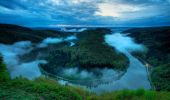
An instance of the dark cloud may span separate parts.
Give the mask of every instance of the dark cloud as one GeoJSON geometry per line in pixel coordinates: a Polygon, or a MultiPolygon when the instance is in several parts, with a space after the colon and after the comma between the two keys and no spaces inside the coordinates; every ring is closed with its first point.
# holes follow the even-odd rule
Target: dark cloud
{"type": "Polygon", "coordinates": [[[25,8],[24,4],[21,4],[23,3],[19,0],[0,0],[0,5],[10,9],[23,8],[25,8]]]}
{"type": "Polygon", "coordinates": [[[30,26],[45,26],[57,24],[72,24],[77,25],[75,24],[82,25],[111,25],[115,26],[118,25],[122,26],[131,25],[150,25],[155,24],[159,25],[159,24],[163,25],[163,24],[167,25],[170,24],[169,18],[170,14],[169,15],[170,9],[170,0],[1,0],[0,3],[0,23],[9,23],[30,26]]]}

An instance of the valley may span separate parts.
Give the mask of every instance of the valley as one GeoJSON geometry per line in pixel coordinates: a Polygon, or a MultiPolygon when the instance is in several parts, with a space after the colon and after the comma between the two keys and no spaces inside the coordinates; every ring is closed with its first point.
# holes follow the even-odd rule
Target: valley
{"type": "MultiPolygon", "coordinates": [[[[163,80],[168,75],[168,66],[169,60],[162,55],[163,62],[159,61],[156,65],[151,58],[160,59],[159,56],[152,55],[152,47],[157,48],[153,51],[168,54],[168,47],[166,52],[164,51],[158,50],[159,46],[149,45],[147,41],[155,41],[151,39],[141,40],[142,35],[149,35],[149,34],[138,33],[139,32],[145,30],[132,29],[120,32],[120,31],[117,32],[112,29],[103,28],[87,29],[80,32],[66,32],[46,30],[35,30],[18,26],[8,25],[0,25],[2,28],[0,35],[4,36],[0,38],[1,43],[0,48],[3,59],[10,76],[14,81],[17,79],[22,80],[23,77],[32,81],[36,80],[42,77],[48,77],[47,80],[51,80],[56,81],[56,84],[59,84],[63,87],[68,86],[72,88],[76,88],[79,87],[83,89],[80,91],[87,91],[91,93],[102,94],[105,92],[113,92],[118,90],[120,91],[125,89],[136,90],[142,88],[146,90],[152,90],[151,81],[156,88],[156,90],[169,90],[169,80],[165,83],[161,83],[161,81],[156,81],[156,79],[163,80]],[[155,67],[148,73],[144,64],[141,59],[148,62],[155,67]],[[152,77],[150,81],[148,75],[152,77]],[[166,68],[166,71],[162,70],[166,68]],[[18,30],[17,32],[16,27],[18,30]]],[[[167,28],[160,28],[161,31],[165,32],[169,32],[167,28]]],[[[162,44],[164,47],[168,45],[168,42],[162,44]]],[[[153,29],[151,30],[156,30],[152,33],[157,32],[157,30],[153,29]]],[[[147,32],[151,32],[146,28],[147,32]]],[[[162,43],[160,40],[158,43],[162,43]]]]}

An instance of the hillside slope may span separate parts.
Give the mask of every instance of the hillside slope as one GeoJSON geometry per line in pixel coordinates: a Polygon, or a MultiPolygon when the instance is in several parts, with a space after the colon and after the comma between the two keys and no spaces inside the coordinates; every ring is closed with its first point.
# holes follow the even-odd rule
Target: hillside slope
{"type": "Polygon", "coordinates": [[[48,37],[58,37],[66,35],[66,34],[56,31],[48,30],[32,30],[32,29],[20,26],[8,24],[0,24],[0,43],[11,44],[12,44],[19,41],[30,41],[34,43],[38,43],[42,41],[44,39],[48,37]]]}
{"type": "Polygon", "coordinates": [[[76,41],[74,46],[66,46],[62,48],[57,49],[56,51],[52,51],[48,57],[46,59],[49,63],[45,65],[42,66],[42,68],[48,72],[53,74],[57,74],[57,73],[56,69],[59,67],[77,67],[89,70],[93,68],[103,68],[107,67],[108,68],[112,68],[125,71],[128,66],[129,62],[127,57],[124,55],[120,53],[119,53],[113,48],[107,45],[104,40],[104,35],[112,33],[107,29],[96,29],[94,30],[87,30],[83,32],[77,34],[77,41],[76,41]]]}

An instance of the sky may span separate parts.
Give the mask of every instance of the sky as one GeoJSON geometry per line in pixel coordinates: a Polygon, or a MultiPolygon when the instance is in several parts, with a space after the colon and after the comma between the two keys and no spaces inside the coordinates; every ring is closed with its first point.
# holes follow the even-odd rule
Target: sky
{"type": "Polygon", "coordinates": [[[165,26],[170,25],[170,0],[0,0],[0,23],[4,23],[21,25],[25,26],[34,27],[49,27],[70,26],[111,26],[115,27],[128,26],[165,26]]]}

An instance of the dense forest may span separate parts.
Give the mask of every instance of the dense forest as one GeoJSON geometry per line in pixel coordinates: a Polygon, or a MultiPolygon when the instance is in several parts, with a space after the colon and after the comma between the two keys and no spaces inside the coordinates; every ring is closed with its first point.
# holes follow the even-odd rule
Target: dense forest
{"type": "Polygon", "coordinates": [[[78,39],[78,40],[74,46],[65,46],[62,48],[57,49],[54,51],[50,52],[49,56],[46,58],[49,63],[45,65],[42,65],[42,68],[48,72],[55,74],[57,72],[54,72],[57,67],[62,67],[60,66],[67,67],[77,67],[86,69],[97,68],[102,68],[107,67],[114,68],[118,70],[122,70],[125,71],[127,67],[129,62],[125,55],[122,54],[117,52],[114,48],[110,47],[104,42],[104,38],[103,38],[105,34],[111,34],[110,30],[108,29],[95,29],[93,30],[88,30],[81,32],[76,35],[78,39]]]}
{"type": "Polygon", "coordinates": [[[38,43],[42,41],[44,41],[42,40],[48,37],[62,37],[60,36],[64,37],[68,35],[68,33],[64,32],[60,33],[62,32],[50,30],[44,29],[46,30],[32,29],[16,25],[6,24],[0,24],[0,43],[8,44],[12,44],[19,41],[30,41],[34,43],[38,43]]]}

